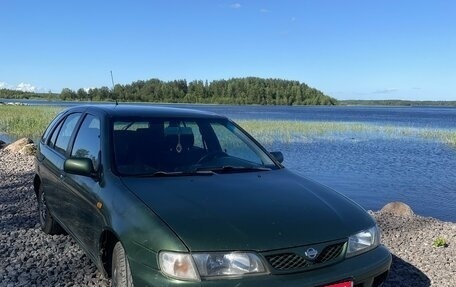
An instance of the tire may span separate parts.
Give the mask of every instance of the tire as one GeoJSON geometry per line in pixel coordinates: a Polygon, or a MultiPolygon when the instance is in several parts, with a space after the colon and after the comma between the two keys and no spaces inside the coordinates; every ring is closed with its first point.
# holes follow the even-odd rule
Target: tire
{"type": "Polygon", "coordinates": [[[124,249],[120,241],[115,244],[113,251],[112,260],[112,280],[111,287],[133,287],[133,282],[130,268],[127,256],[124,249]]]}
{"type": "Polygon", "coordinates": [[[42,231],[48,234],[52,235],[57,234],[63,234],[64,232],[60,225],[55,221],[51,215],[46,203],[44,190],[43,189],[41,185],[40,185],[38,193],[38,202],[39,220],[42,231]]]}

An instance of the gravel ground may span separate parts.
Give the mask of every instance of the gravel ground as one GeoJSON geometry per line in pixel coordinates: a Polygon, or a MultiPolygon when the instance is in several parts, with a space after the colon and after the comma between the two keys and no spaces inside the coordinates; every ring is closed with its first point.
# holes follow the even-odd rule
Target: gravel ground
{"type": "MultiPolygon", "coordinates": [[[[39,229],[37,206],[32,184],[34,170],[33,157],[9,153],[0,149],[0,208],[1,212],[0,231],[0,287],[19,286],[110,286],[109,280],[104,279],[102,275],[68,235],[51,236],[46,235],[39,229]]],[[[428,286],[456,286],[456,223],[442,222],[436,219],[417,216],[404,217],[394,216],[390,214],[375,212],[375,216],[383,232],[382,237],[383,243],[393,252],[393,263],[390,275],[385,286],[411,286],[415,287],[428,286]],[[438,237],[443,237],[449,245],[445,248],[437,248],[432,246],[433,242],[438,237]]]]}

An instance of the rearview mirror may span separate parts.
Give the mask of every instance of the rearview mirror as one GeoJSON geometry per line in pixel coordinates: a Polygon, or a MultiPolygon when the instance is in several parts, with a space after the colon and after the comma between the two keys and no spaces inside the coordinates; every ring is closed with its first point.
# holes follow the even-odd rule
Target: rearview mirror
{"type": "Polygon", "coordinates": [[[281,163],[285,160],[284,159],[282,152],[278,151],[273,151],[275,152],[270,152],[271,155],[280,163],[281,163]]]}
{"type": "Polygon", "coordinates": [[[73,174],[91,177],[93,178],[97,178],[98,176],[94,169],[92,160],[88,158],[70,158],[64,161],[64,171],[68,173],[73,174]]]}

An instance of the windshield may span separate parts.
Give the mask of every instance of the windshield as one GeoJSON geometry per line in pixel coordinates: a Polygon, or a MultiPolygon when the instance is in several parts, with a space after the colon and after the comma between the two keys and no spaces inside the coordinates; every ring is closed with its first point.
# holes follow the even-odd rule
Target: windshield
{"type": "Polygon", "coordinates": [[[159,118],[123,118],[112,121],[112,129],[113,149],[115,170],[122,175],[143,176],[185,175],[198,173],[202,174],[243,172],[254,171],[261,171],[278,168],[267,154],[246,134],[233,123],[226,119],[215,119],[209,118],[203,119],[159,118]]]}

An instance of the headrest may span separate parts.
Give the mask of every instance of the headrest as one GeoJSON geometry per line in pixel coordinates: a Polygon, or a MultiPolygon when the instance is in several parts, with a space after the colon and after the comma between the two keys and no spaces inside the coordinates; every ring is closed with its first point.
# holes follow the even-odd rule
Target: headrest
{"type": "Polygon", "coordinates": [[[162,139],[164,135],[163,126],[161,125],[152,125],[148,128],[139,128],[136,130],[136,134],[137,134],[141,137],[145,137],[153,139],[162,139]]]}
{"type": "Polygon", "coordinates": [[[164,133],[167,146],[170,151],[174,151],[178,153],[189,150],[189,148],[193,146],[194,142],[194,135],[192,129],[189,127],[166,127],[164,133]]]}

